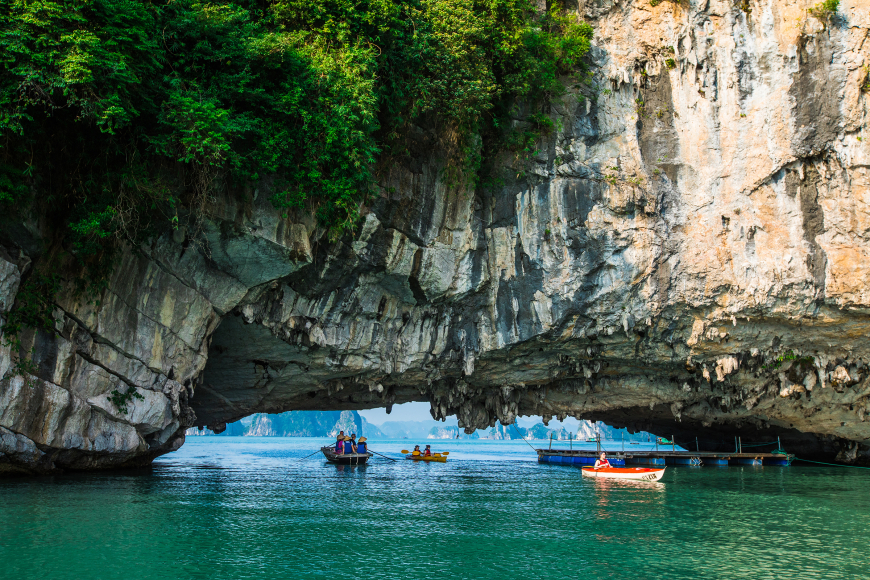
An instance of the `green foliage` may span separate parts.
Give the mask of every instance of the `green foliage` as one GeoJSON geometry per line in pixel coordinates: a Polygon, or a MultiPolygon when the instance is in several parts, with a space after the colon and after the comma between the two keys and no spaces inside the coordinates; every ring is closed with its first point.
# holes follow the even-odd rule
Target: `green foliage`
{"type": "Polygon", "coordinates": [[[813,7],[808,9],[810,15],[823,22],[829,22],[837,12],[840,0],[825,0],[817,4],[813,7]]]}
{"type": "Polygon", "coordinates": [[[12,207],[26,196],[28,189],[24,182],[25,172],[18,170],[8,165],[0,164],[0,208],[12,207]]]}
{"type": "Polygon", "coordinates": [[[60,280],[56,275],[45,275],[37,273],[31,276],[18,290],[15,307],[10,311],[2,328],[2,333],[8,346],[16,339],[23,328],[27,327],[52,331],[54,326],[54,319],[52,313],[54,308],[53,299],[59,288],[60,280]]]}
{"type": "Polygon", "coordinates": [[[675,69],[676,67],[676,63],[675,59],[671,58],[666,58],[665,63],[668,69],[675,69]]]}
{"type": "Polygon", "coordinates": [[[645,101],[639,97],[635,99],[635,109],[638,114],[638,116],[642,118],[646,116],[645,101]]]}
{"type": "Polygon", "coordinates": [[[531,0],[227,0],[205,3],[194,0],[0,0],[0,134],[0,204],[20,205],[32,187],[66,238],[66,248],[83,260],[122,238],[134,240],[203,216],[214,193],[271,177],[275,206],[316,211],[321,223],[337,235],[352,227],[371,188],[377,162],[408,153],[408,130],[414,125],[432,128],[445,138],[451,167],[475,180],[481,161],[481,143],[497,142],[523,148],[550,127],[545,104],[566,92],[565,77],[578,71],[592,39],[592,28],[556,6],[542,14],[531,0]],[[520,101],[530,129],[517,136],[508,131],[520,101]]]}
{"type": "Polygon", "coordinates": [[[138,392],[135,387],[129,386],[124,393],[121,392],[116,388],[111,391],[108,398],[118,410],[121,413],[125,415],[129,412],[128,404],[134,400],[143,400],[146,398],[138,392]]]}
{"type": "Polygon", "coordinates": [[[22,356],[21,352],[22,348],[20,333],[26,327],[54,332],[53,299],[59,288],[60,280],[57,276],[35,273],[19,288],[14,308],[9,312],[3,325],[0,329],[4,346],[10,347],[13,360],[6,375],[19,375],[24,377],[37,374],[37,365],[32,361],[32,351],[30,358],[22,356]]]}
{"type": "Polygon", "coordinates": [[[788,350],[783,354],[775,358],[774,361],[766,365],[762,365],[761,369],[770,370],[779,369],[785,361],[797,361],[797,364],[812,364],[815,360],[811,357],[800,357],[791,350],[788,350]]]}

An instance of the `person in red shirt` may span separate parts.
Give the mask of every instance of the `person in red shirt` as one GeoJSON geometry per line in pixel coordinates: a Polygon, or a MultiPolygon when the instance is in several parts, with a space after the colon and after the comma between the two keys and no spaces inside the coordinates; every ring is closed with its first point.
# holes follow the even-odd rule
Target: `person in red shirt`
{"type": "Polygon", "coordinates": [[[611,468],[611,464],[609,462],[606,457],[606,453],[602,452],[599,459],[595,463],[594,468],[596,469],[607,468],[611,468]]]}
{"type": "Polygon", "coordinates": [[[430,446],[430,445],[426,445],[424,452],[424,456],[430,457],[432,454],[430,446]]]}

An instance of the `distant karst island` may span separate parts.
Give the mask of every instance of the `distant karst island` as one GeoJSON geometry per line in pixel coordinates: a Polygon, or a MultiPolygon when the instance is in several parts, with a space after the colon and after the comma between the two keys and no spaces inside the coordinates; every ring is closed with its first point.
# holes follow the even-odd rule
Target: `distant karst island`
{"type": "Polygon", "coordinates": [[[342,431],[373,439],[481,439],[504,440],[522,439],[539,440],[553,439],[563,441],[572,439],[585,441],[598,436],[605,440],[646,441],[656,437],[646,432],[629,433],[626,429],[618,429],[602,423],[583,420],[571,424],[552,420],[549,426],[532,418],[519,418],[514,425],[503,425],[498,421],[494,427],[467,434],[456,423],[455,419],[444,422],[432,420],[426,421],[388,421],[377,425],[369,422],[356,411],[290,411],[278,414],[258,413],[227,425],[225,430],[218,433],[208,429],[189,428],[186,436],[215,436],[296,437],[332,437],[342,431]]]}

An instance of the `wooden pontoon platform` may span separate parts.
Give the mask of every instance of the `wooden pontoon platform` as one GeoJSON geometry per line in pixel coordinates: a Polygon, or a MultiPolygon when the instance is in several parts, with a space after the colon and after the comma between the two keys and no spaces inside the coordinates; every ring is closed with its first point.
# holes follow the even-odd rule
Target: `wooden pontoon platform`
{"type": "MultiPolygon", "coordinates": [[[[607,452],[608,461],[615,467],[636,465],[653,466],[677,465],[702,466],[751,465],[757,466],[766,465],[788,466],[795,456],[787,453],[736,452],[710,452],[663,450],[635,451],[607,452]]],[[[593,465],[600,454],[594,450],[578,450],[536,449],[539,463],[574,465],[593,465]]]]}

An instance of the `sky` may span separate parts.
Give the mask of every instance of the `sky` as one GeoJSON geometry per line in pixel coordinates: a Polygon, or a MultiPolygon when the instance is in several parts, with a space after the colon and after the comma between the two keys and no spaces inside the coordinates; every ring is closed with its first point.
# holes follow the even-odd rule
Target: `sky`
{"type": "Polygon", "coordinates": [[[388,421],[431,421],[432,417],[429,411],[430,407],[430,403],[415,402],[393,406],[391,414],[387,414],[385,408],[373,409],[358,412],[363,417],[370,423],[378,425],[388,421]]]}
{"type": "MultiPolygon", "coordinates": [[[[380,425],[388,421],[431,421],[430,404],[421,402],[412,402],[393,406],[391,414],[387,414],[385,408],[358,411],[369,423],[380,425]]],[[[550,427],[557,428],[563,426],[567,429],[575,429],[580,422],[573,418],[568,418],[561,424],[555,420],[550,421],[550,427]]],[[[521,427],[529,427],[541,421],[541,417],[521,417],[518,422],[521,427]]],[[[450,416],[444,424],[449,425],[456,425],[456,416],[450,416]]]]}

